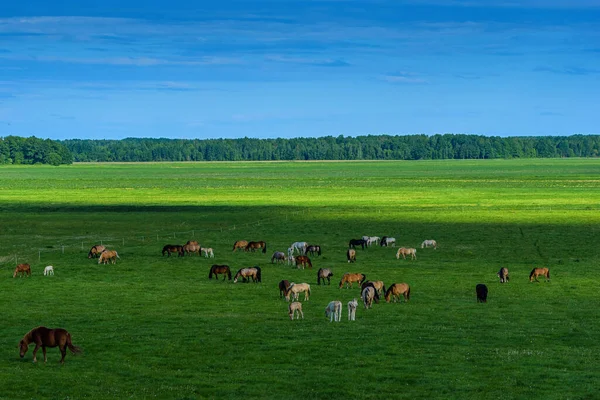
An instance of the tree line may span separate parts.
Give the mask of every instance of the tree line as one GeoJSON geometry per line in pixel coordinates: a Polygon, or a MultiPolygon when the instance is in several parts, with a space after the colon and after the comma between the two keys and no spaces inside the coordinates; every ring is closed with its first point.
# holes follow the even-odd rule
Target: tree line
{"type": "Polygon", "coordinates": [[[598,157],[600,153],[600,135],[545,136],[535,137],[507,137],[455,134],[407,136],[375,135],[353,137],[329,136],[316,138],[266,139],[243,138],[237,139],[172,139],[130,138],[119,140],[72,139],[59,141],[11,136],[0,138],[0,164],[34,164],[38,163],[57,165],[75,162],[134,162],[157,161],[228,161],[303,160],[398,160],[528,158],[583,157],[598,157]]]}

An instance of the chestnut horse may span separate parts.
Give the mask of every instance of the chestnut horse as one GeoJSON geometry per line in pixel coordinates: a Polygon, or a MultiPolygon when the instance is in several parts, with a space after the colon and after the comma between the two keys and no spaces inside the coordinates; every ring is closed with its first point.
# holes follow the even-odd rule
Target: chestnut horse
{"type": "Polygon", "coordinates": [[[94,245],[90,250],[88,254],[88,259],[94,258],[99,256],[106,248],[105,246],[101,245],[94,245]]]}
{"type": "Polygon", "coordinates": [[[109,260],[112,264],[116,264],[116,258],[120,258],[117,252],[113,250],[106,250],[101,253],[99,258],[98,259],[98,264],[108,264],[109,260]]]}
{"type": "Polygon", "coordinates": [[[385,299],[388,303],[391,301],[395,302],[400,300],[400,296],[403,296],[405,302],[408,302],[410,299],[410,286],[405,283],[393,283],[388,289],[385,294],[385,299]]]}
{"type": "Polygon", "coordinates": [[[317,282],[319,286],[322,279],[324,284],[326,278],[330,286],[330,280],[333,275],[332,271],[330,269],[326,268],[321,268],[318,270],[317,277],[317,282]]]}
{"type": "Polygon", "coordinates": [[[260,267],[257,266],[249,268],[243,268],[239,270],[236,274],[234,278],[234,283],[236,283],[241,276],[243,282],[249,282],[251,278],[254,283],[261,282],[261,271],[260,267]]]}
{"type": "Polygon", "coordinates": [[[60,363],[64,363],[64,359],[66,355],[67,346],[73,354],[82,352],[80,348],[72,344],[70,333],[64,329],[59,328],[55,329],[51,329],[41,326],[33,329],[24,336],[19,343],[20,357],[23,358],[28,350],[28,345],[31,343],[35,343],[35,348],[33,351],[33,362],[37,362],[36,354],[40,347],[42,348],[45,363],[47,360],[46,351],[46,347],[59,347],[62,356],[60,362],[60,363]]]}
{"type": "Polygon", "coordinates": [[[233,246],[233,250],[231,251],[237,251],[235,250],[240,249],[245,250],[248,244],[248,241],[244,240],[238,240],[240,241],[236,241],[233,246]]]}
{"type": "Polygon", "coordinates": [[[226,278],[227,276],[228,280],[232,280],[232,276],[231,271],[229,266],[225,265],[212,265],[209,274],[209,279],[212,279],[213,273],[216,279],[218,279],[218,274],[223,274],[224,276],[223,280],[227,279],[226,278]]]}
{"type": "Polygon", "coordinates": [[[262,253],[266,253],[267,251],[267,247],[266,242],[262,241],[256,241],[258,242],[251,241],[250,243],[249,241],[245,248],[245,251],[250,251],[254,252],[257,249],[261,249],[262,247],[262,253]]]}
{"type": "Polygon", "coordinates": [[[341,288],[345,285],[347,289],[348,288],[348,284],[351,289],[354,282],[356,282],[360,285],[366,278],[365,274],[359,273],[345,273],[342,278],[339,285],[339,288],[341,288]]]}
{"type": "Polygon", "coordinates": [[[300,268],[301,265],[304,270],[305,267],[312,268],[312,264],[310,259],[309,258],[309,257],[302,255],[300,255],[295,257],[295,262],[297,267],[300,268]]]}
{"type": "Polygon", "coordinates": [[[23,276],[31,276],[31,272],[30,265],[28,264],[18,264],[15,269],[13,274],[13,278],[14,278],[18,275],[23,276]]]}
{"type": "Polygon", "coordinates": [[[162,250],[162,253],[163,257],[166,253],[170,258],[171,253],[176,253],[181,257],[185,256],[184,255],[184,247],[181,245],[175,245],[169,244],[164,246],[162,250]]]}
{"type": "Polygon", "coordinates": [[[290,282],[287,280],[281,280],[278,285],[280,293],[280,298],[282,298],[286,293],[290,285],[290,282]]]}
{"type": "Polygon", "coordinates": [[[534,281],[539,282],[537,278],[538,276],[542,276],[545,277],[545,281],[549,282],[550,280],[549,268],[534,268],[531,272],[529,278],[530,282],[534,281]]]}
{"type": "Polygon", "coordinates": [[[190,241],[183,246],[183,251],[187,254],[197,253],[199,257],[201,254],[201,246],[195,241],[192,242],[190,241]]]}

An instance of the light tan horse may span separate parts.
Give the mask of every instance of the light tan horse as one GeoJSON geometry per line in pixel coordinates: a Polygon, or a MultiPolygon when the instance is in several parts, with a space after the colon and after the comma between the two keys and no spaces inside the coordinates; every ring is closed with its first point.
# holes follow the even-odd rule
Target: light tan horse
{"type": "Polygon", "coordinates": [[[375,297],[375,290],[372,286],[368,286],[363,289],[361,295],[365,308],[365,309],[372,308],[372,304],[375,297]]]}
{"type": "Polygon", "coordinates": [[[386,289],[383,281],[367,281],[363,283],[361,288],[364,289],[365,285],[368,283],[373,285],[377,292],[380,296],[383,296],[386,291],[386,289]]]}
{"type": "Polygon", "coordinates": [[[304,301],[308,301],[311,293],[310,286],[308,283],[302,283],[298,284],[291,282],[286,292],[285,296],[287,301],[289,301],[291,296],[293,300],[298,301],[300,292],[304,292],[304,301]]]}
{"type": "Polygon", "coordinates": [[[354,282],[358,283],[360,285],[366,278],[367,277],[363,274],[359,273],[345,273],[342,278],[339,285],[339,288],[342,288],[343,286],[352,288],[354,282]]]}
{"type": "Polygon", "coordinates": [[[296,319],[300,319],[300,316],[304,319],[302,308],[302,303],[298,302],[293,302],[289,304],[288,309],[288,314],[291,320],[295,319],[294,318],[295,313],[296,315],[296,319]]]}
{"type": "Polygon", "coordinates": [[[404,283],[393,283],[388,289],[385,294],[385,299],[388,303],[391,301],[395,302],[400,300],[401,294],[404,298],[405,302],[408,302],[410,298],[410,288],[408,284],[404,283]]]}
{"type": "Polygon", "coordinates": [[[99,258],[98,260],[98,264],[108,264],[110,261],[112,264],[116,264],[116,258],[120,258],[117,252],[113,250],[106,250],[101,253],[99,258]]]}
{"type": "Polygon", "coordinates": [[[530,282],[534,281],[539,282],[537,278],[538,276],[542,276],[545,277],[545,281],[549,282],[550,280],[550,276],[549,269],[547,268],[534,268],[531,272],[529,278],[530,282]]]}
{"type": "Polygon", "coordinates": [[[421,248],[432,247],[435,249],[437,249],[437,242],[434,240],[424,240],[421,245],[421,248]]]}
{"type": "Polygon", "coordinates": [[[195,253],[199,256],[201,255],[201,246],[197,243],[199,242],[187,242],[183,247],[183,249],[186,254],[190,254],[195,253]]]}
{"type": "Polygon", "coordinates": [[[15,269],[13,274],[13,278],[14,278],[18,275],[22,276],[20,277],[27,276],[31,276],[31,272],[30,265],[25,263],[26,264],[18,264],[15,269]]]}
{"type": "Polygon", "coordinates": [[[205,258],[214,258],[214,252],[212,248],[201,248],[201,250],[203,253],[205,258]]]}
{"type": "Polygon", "coordinates": [[[406,248],[402,247],[398,249],[396,256],[397,259],[399,259],[401,254],[403,259],[406,259],[406,256],[409,255],[411,256],[411,260],[417,258],[416,255],[416,249],[414,248],[406,248]]]}
{"type": "Polygon", "coordinates": [[[351,263],[356,262],[356,250],[354,249],[348,249],[347,252],[347,257],[348,263],[351,263]]]}
{"type": "Polygon", "coordinates": [[[236,241],[233,246],[233,250],[231,251],[235,251],[238,249],[245,250],[248,244],[248,241],[244,240],[238,240],[240,241],[236,241]]]}

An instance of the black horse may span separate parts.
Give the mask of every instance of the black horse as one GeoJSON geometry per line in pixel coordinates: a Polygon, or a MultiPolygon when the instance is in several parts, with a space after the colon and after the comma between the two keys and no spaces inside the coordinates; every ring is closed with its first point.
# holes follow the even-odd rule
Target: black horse
{"type": "Polygon", "coordinates": [[[357,246],[361,246],[364,251],[365,246],[367,243],[365,240],[361,239],[351,239],[349,243],[349,248],[354,248],[357,246]]]}
{"type": "Polygon", "coordinates": [[[487,298],[488,290],[487,286],[483,284],[477,284],[476,287],[477,302],[485,303],[487,302],[487,298]]]}
{"type": "Polygon", "coordinates": [[[306,253],[310,253],[313,257],[316,252],[320,257],[321,253],[321,246],[319,245],[309,245],[306,249],[306,253]]]}

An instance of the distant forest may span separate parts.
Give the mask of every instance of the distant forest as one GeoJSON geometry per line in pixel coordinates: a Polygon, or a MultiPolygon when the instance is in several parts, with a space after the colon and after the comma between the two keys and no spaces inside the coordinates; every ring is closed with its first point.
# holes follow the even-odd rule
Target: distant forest
{"type": "Polygon", "coordinates": [[[74,162],[133,162],[156,161],[224,161],[301,160],[397,160],[527,158],[585,157],[598,157],[600,153],[600,135],[547,136],[535,137],[492,137],[475,135],[446,134],[433,136],[421,135],[392,136],[388,135],[373,135],[353,137],[331,136],[317,138],[267,139],[170,139],[130,138],[120,140],[104,140],[76,139],[57,141],[32,137],[26,138],[11,136],[0,138],[0,164],[70,164],[74,162]]]}

